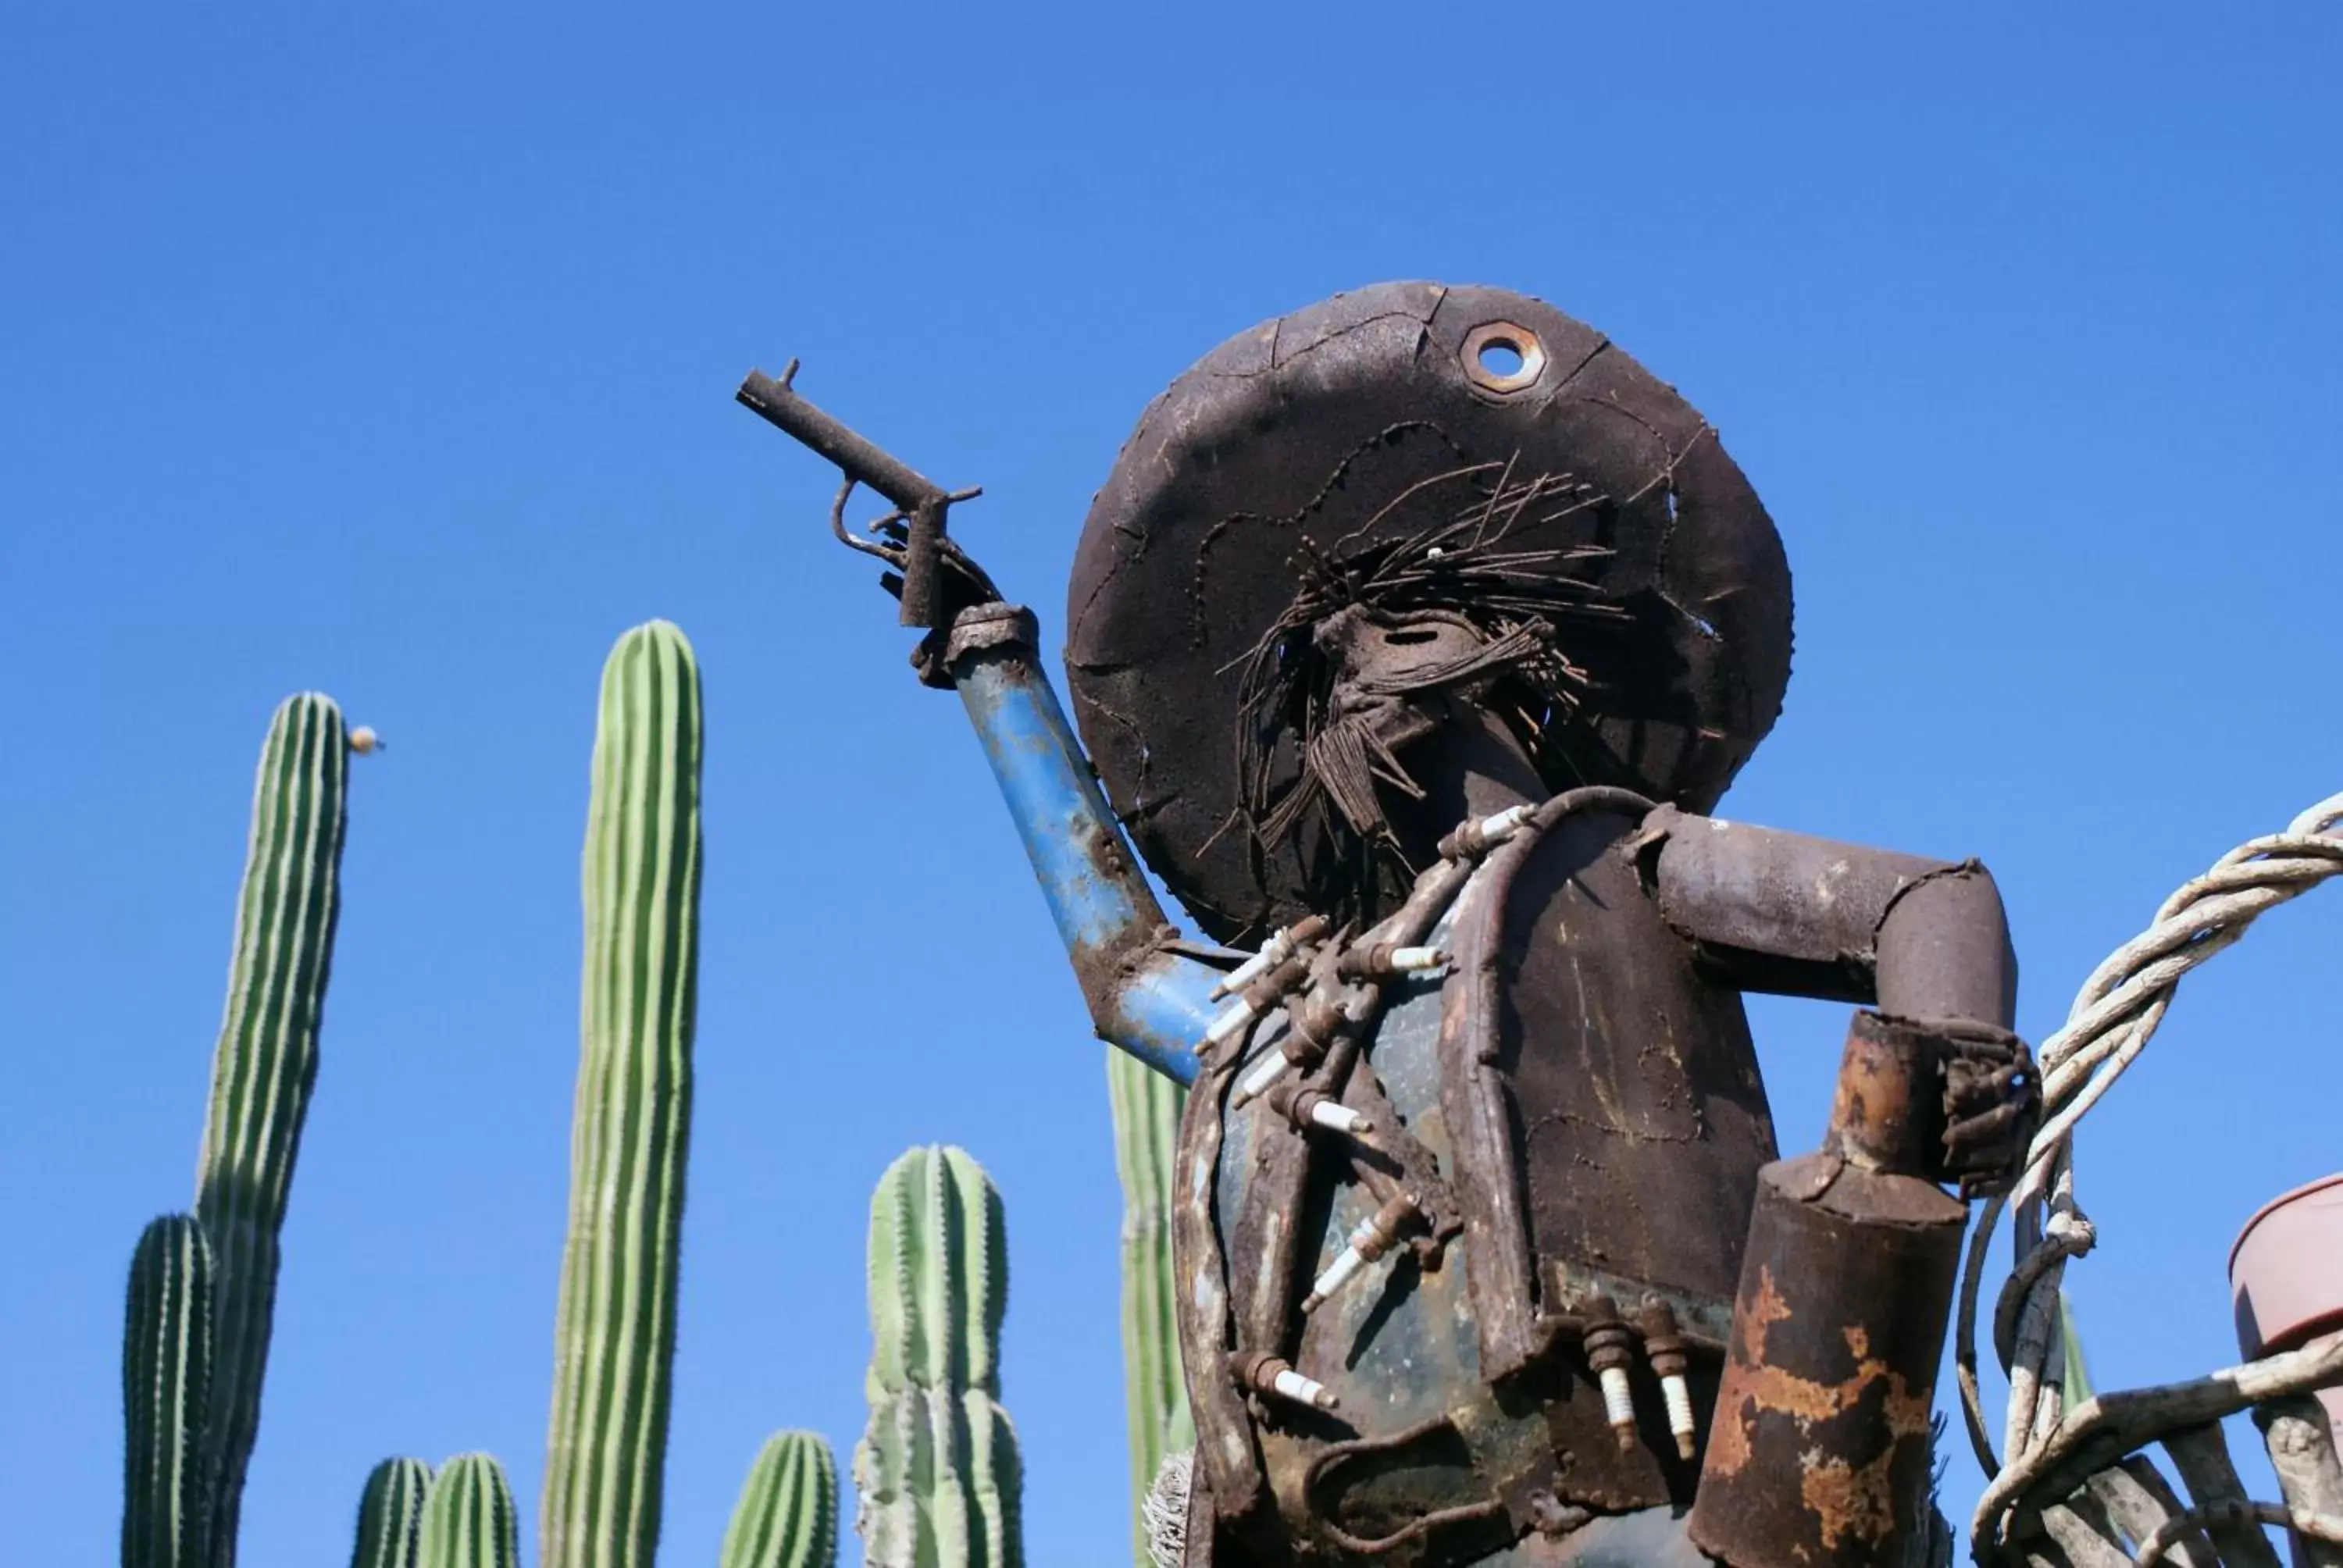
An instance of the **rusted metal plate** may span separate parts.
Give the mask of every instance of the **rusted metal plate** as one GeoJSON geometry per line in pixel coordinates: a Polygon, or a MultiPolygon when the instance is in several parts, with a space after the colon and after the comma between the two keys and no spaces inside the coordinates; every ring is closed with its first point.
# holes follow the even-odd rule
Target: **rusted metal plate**
{"type": "Polygon", "coordinates": [[[1502,958],[1478,981],[1494,989],[1495,1011],[1484,1046],[1507,1089],[1534,1255],[1725,1301],[1733,1296],[1758,1169],[1775,1155],[1774,1131],[1739,992],[1709,981],[1643,892],[1634,868],[1614,849],[1636,831],[1638,818],[1611,810],[1569,815],[1523,853],[1487,908],[1500,922],[1491,949],[1502,958]]]}

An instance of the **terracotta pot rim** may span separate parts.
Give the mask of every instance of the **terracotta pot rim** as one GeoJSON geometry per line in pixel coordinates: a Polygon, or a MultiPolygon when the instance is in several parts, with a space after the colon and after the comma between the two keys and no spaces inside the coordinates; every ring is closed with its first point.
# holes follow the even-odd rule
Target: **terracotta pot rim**
{"type": "Polygon", "coordinates": [[[2305,1183],[2272,1198],[2254,1212],[2244,1224],[2232,1246],[2228,1258],[2228,1272],[2234,1282],[2237,1257],[2257,1227],[2275,1211],[2309,1194],[2343,1185],[2343,1172],[2338,1172],[2305,1183]]]}

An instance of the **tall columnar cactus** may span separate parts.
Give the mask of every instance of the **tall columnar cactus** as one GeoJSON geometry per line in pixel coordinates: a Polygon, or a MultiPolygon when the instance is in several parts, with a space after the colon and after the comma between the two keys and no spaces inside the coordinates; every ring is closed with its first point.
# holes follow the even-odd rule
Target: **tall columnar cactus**
{"type": "Polygon", "coordinates": [[[417,1568],[420,1543],[420,1524],[431,1478],[427,1464],[409,1457],[384,1460],[370,1473],[362,1493],[350,1568],[417,1568]]]}
{"type": "Polygon", "coordinates": [[[242,1489],[256,1431],[278,1268],[278,1238],[317,1061],[317,1040],[339,904],[338,869],[345,831],[348,738],[339,709],[327,697],[310,693],[289,698],[277,710],[259,766],[227,1000],[214,1063],[208,1115],[200,1152],[196,1208],[216,1258],[216,1350],[206,1442],[211,1467],[207,1556],[214,1568],[233,1568],[242,1489]]]}
{"type": "Polygon", "coordinates": [[[1007,1257],[1001,1200],[979,1165],[960,1150],[932,1147],[910,1151],[889,1168],[873,1196],[869,1251],[873,1356],[865,1384],[871,1416],[855,1458],[858,1518],[868,1568],[1020,1568],[1022,1559],[1019,1524],[1020,1459],[1013,1430],[999,1403],[999,1334],[1006,1306],[1007,1257]]]}
{"type": "Polygon", "coordinates": [[[1134,1560],[1139,1568],[1150,1568],[1151,1558],[1141,1507],[1166,1453],[1193,1449],[1195,1437],[1179,1350],[1175,1313],[1176,1287],[1171,1222],[1176,1141],[1186,1092],[1177,1083],[1121,1050],[1106,1051],[1119,1173],[1124,1199],[1121,1299],[1134,1560]]]}
{"type": "Polygon", "coordinates": [[[517,1514],[506,1476],[498,1462],[487,1454],[470,1453],[448,1460],[429,1487],[420,1518],[419,1568],[519,1568],[517,1514]]]}
{"type": "Polygon", "coordinates": [[[571,1201],[557,1325],[554,1397],[542,1503],[543,1568],[650,1568],[659,1531],[663,1459],[669,1410],[680,1220],[690,1106],[699,875],[700,690],[691,648],[677,628],[655,621],[623,636],[604,668],[584,866],[585,942],[581,1055],[573,1131],[571,1201]]]}
{"type": "Polygon", "coordinates": [[[829,1444],[813,1432],[784,1432],[770,1437],[758,1456],[741,1493],[722,1544],[719,1568],[833,1568],[836,1558],[839,1503],[836,1468],[829,1444]]]}
{"type": "Polygon", "coordinates": [[[121,1537],[122,1568],[199,1568],[207,1547],[206,1519],[211,1481],[204,1433],[209,1401],[214,1346],[214,1259],[200,1223],[188,1215],[172,1215],[151,1221],[138,1241],[130,1271],[123,1356],[126,1437],[125,1503],[121,1537]]]}

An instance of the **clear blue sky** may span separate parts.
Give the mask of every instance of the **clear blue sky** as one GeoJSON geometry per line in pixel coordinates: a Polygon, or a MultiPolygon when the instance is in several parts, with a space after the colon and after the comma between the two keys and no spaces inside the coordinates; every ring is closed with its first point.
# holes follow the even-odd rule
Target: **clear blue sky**
{"type": "MultiPolygon", "coordinates": [[[[2343,14],[2331,7],[1202,7],[1020,9],[767,6],[719,24],[542,7],[14,7],[0,26],[0,651],[11,676],[0,798],[10,1260],[0,1271],[0,1556],[31,1564],[106,1562],[117,1523],[120,1288],[140,1223],[187,1202],[256,747],[281,695],[321,688],[392,742],[355,769],[343,920],[246,1520],[250,1568],[340,1561],[361,1476],[377,1456],[489,1448],[510,1465],[534,1536],[575,1057],[580,841],[598,665],[620,630],[656,615],[685,626],[704,661],[708,731],[704,979],[666,1561],[711,1563],[739,1480],[769,1430],[812,1425],[846,1453],[862,1423],[864,1205],[876,1174],[911,1141],[966,1144],[1006,1192],[1014,1263],[1005,1397],[1024,1437],[1030,1554],[1042,1568],[1118,1561],[1125,1548],[1113,1171],[1098,1047],[957,704],[912,684],[890,604],[821,533],[830,476],[729,397],[742,371],[803,357],[802,387],[943,480],[988,488],[954,525],[1056,631],[1079,519],[1145,400],[1224,336],[1343,287],[1398,276],[1506,284],[1601,327],[1715,419],[1783,528],[1798,584],[1798,660],[1785,716],[1725,808],[1737,818],[1991,863],[2012,904],[2033,1037],[2180,878],[2343,783],[2336,702],[2336,412],[2343,401],[2343,14]]],[[[2343,892],[2289,907],[2187,989],[2151,1057],[2087,1135],[2084,1199],[2107,1241],[2073,1282],[2104,1383],[2176,1377],[2232,1359],[2222,1265],[2236,1224],[2277,1190],[2343,1166],[2333,970],[2343,892]]],[[[1785,1145],[1812,1144],[1844,1024],[1840,1010],[1776,1003],[1756,1015],[1785,1145]]]]}

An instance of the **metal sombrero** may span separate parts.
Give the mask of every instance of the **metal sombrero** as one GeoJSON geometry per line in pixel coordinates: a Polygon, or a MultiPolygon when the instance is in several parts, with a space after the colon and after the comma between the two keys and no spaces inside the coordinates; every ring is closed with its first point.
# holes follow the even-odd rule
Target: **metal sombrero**
{"type": "MultiPolygon", "coordinates": [[[[1259,935],[1325,897],[1310,822],[1269,819],[1304,772],[1294,740],[1245,735],[1288,716],[1247,709],[1267,640],[1303,595],[1353,592],[1371,605],[1397,553],[1402,597],[1473,615],[1491,571],[1513,621],[1544,619],[1574,681],[1572,702],[1516,705],[1550,787],[1613,783],[1696,810],[1712,805],[1777,716],[1789,670],[1792,608],[1787,566],[1771,518],[1709,424],[1679,396],[1595,331],[1541,302],[1503,289],[1396,282],[1339,296],[1231,338],[1177,380],[1148,408],[1092,504],[1071,574],[1066,662],[1081,735],[1141,853],[1209,932],[1223,940],[1259,935]]],[[[1405,884],[1390,867],[1385,895],[1405,884]]]]}

